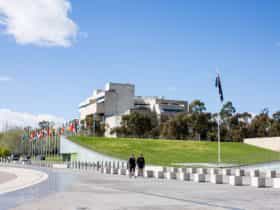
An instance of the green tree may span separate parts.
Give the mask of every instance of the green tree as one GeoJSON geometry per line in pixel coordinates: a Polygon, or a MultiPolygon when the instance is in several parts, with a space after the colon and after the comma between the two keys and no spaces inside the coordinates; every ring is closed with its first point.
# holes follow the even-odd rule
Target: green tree
{"type": "Polygon", "coordinates": [[[229,101],[225,103],[222,108],[220,114],[222,119],[226,119],[229,118],[234,115],[236,111],[235,107],[234,107],[232,102],[229,101]]]}
{"type": "Polygon", "coordinates": [[[147,112],[143,113],[137,112],[133,112],[131,113],[122,117],[121,126],[114,129],[113,130],[112,132],[116,132],[118,136],[128,136],[141,138],[148,137],[157,137],[159,134],[158,120],[156,114],[153,112],[147,112]]]}
{"type": "Polygon", "coordinates": [[[276,112],[272,115],[274,120],[278,122],[280,122],[280,111],[278,111],[276,112]]]}
{"type": "Polygon", "coordinates": [[[161,136],[165,138],[172,139],[187,139],[189,136],[189,131],[190,117],[186,114],[179,114],[175,116],[166,121],[163,125],[161,131],[161,136]]]}
{"type": "Polygon", "coordinates": [[[201,113],[207,110],[206,109],[205,103],[199,100],[194,100],[194,101],[190,103],[189,107],[189,111],[192,113],[201,113]]]}
{"type": "Polygon", "coordinates": [[[271,122],[272,124],[271,118],[270,118],[268,113],[266,109],[265,111],[263,111],[258,115],[255,116],[252,121],[250,125],[250,137],[265,137],[269,136],[270,129],[271,127],[271,122]]]}

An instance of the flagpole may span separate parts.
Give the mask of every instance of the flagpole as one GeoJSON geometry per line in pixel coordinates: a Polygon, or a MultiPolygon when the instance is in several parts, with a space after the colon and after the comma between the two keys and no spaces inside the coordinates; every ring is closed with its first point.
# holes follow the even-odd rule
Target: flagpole
{"type": "Polygon", "coordinates": [[[222,163],[221,162],[221,150],[220,135],[220,112],[218,115],[218,164],[222,163]]]}
{"type": "MultiPolygon", "coordinates": [[[[217,156],[218,165],[220,164],[222,160],[221,159],[221,112],[222,108],[221,107],[218,111],[217,120],[218,129],[217,133],[218,141],[218,152],[217,156]]],[[[220,98],[221,106],[223,106],[223,102],[224,98],[223,93],[221,81],[219,73],[217,72],[216,82],[215,84],[216,88],[218,88],[220,98]]]]}

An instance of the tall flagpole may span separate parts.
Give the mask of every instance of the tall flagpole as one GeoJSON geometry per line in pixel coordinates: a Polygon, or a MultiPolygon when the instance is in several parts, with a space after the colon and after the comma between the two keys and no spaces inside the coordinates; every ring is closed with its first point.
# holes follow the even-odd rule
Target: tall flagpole
{"type": "Polygon", "coordinates": [[[220,111],[218,114],[218,124],[217,122],[218,126],[218,164],[222,163],[221,162],[221,150],[220,135],[220,111]]]}
{"type": "MultiPolygon", "coordinates": [[[[217,121],[218,129],[217,135],[218,139],[218,166],[221,162],[221,109],[219,109],[217,119],[218,117],[217,121]]],[[[222,107],[223,103],[224,98],[223,93],[221,81],[219,73],[217,73],[216,81],[215,85],[217,89],[218,88],[221,104],[222,107]]]]}

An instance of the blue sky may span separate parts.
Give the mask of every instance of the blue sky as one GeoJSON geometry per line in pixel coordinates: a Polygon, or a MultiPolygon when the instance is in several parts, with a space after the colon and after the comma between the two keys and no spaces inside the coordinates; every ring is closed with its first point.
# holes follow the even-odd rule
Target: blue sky
{"type": "MultiPolygon", "coordinates": [[[[77,26],[75,40],[69,45],[56,43],[51,46],[46,46],[18,37],[23,33],[7,34],[7,25],[0,24],[0,55],[1,59],[0,66],[0,108],[8,109],[19,112],[25,112],[37,114],[44,113],[60,116],[66,119],[78,116],[78,104],[92,93],[92,89],[103,88],[107,81],[136,83],[136,94],[149,96],[154,95],[191,101],[195,99],[200,99],[205,102],[209,111],[217,111],[218,105],[218,95],[214,85],[217,68],[221,74],[224,88],[225,100],[231,100],[240,112],[246,111],[257,113],[267,106],[273,112],[280,109],[279,84],[280,68],[280,1],[234,0],[230,1],[216,0],[206,1],[168,0],[140,1],[132,0],[126,1],[114,0],[110,1],[100,0],[71,0],[72,11],[67,16],[77,26]]],[[[45,28],[49,34],[52,30],[52,23],[45,28]]],[[[16,11],[25,9],[17,6],[16,11]]]]}

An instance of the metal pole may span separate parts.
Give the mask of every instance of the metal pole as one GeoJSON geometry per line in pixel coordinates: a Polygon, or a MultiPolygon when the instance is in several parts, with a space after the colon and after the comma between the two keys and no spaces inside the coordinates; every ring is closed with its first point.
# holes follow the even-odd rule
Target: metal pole
{"type": "Polygon", "coordinates": [[[218,115],[218,164],[222,163],[221,162],[221,150],[220,135],[220,112],[218,115]]]}

